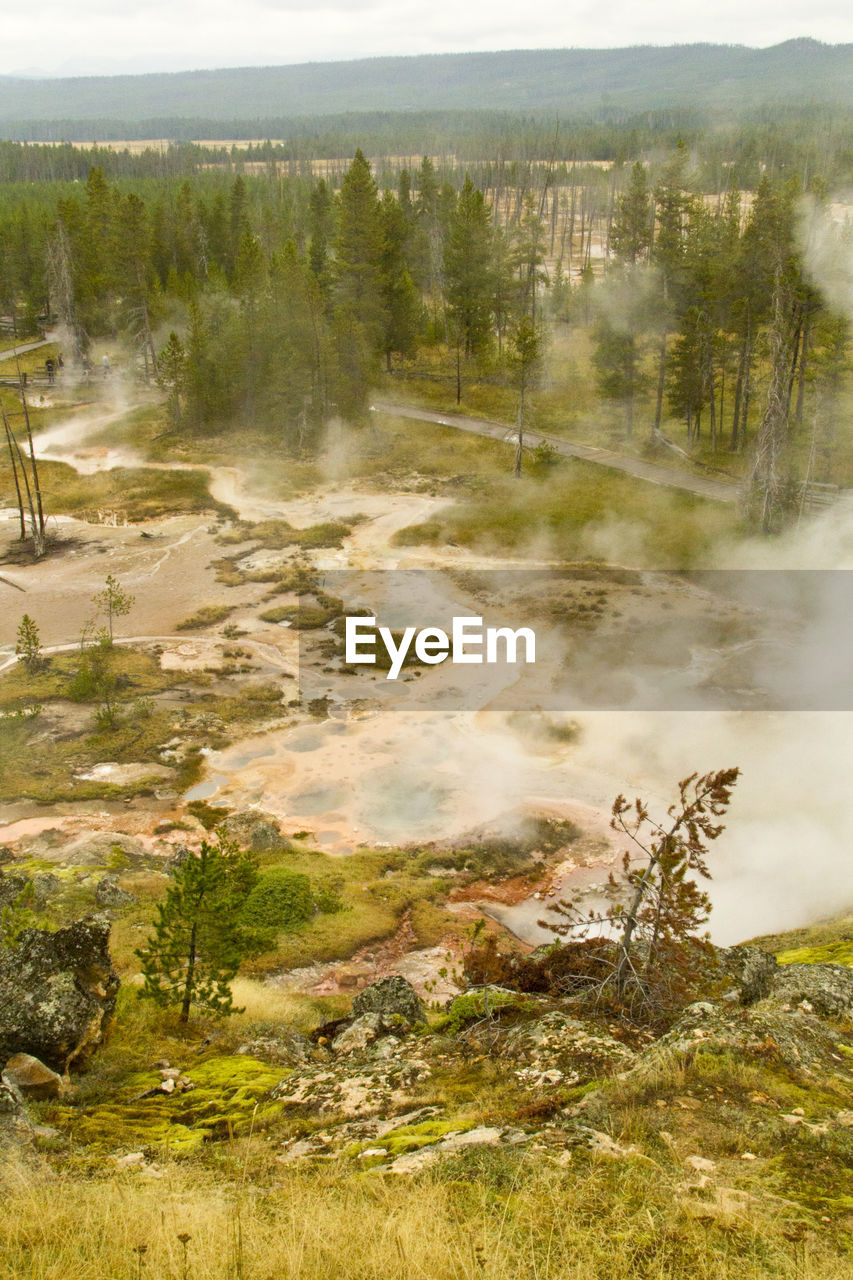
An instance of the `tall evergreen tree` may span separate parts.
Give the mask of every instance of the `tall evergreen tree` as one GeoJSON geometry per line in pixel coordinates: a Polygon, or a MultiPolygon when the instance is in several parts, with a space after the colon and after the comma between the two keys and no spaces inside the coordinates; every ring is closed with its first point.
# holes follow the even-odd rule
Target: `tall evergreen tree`
{"type": "Polygon", "coordinates": [[[243,959],[252,951],[255,940],[239,922],[239,912],[258,878],[255,863],[232,844],[203,840],[198,855],[188,857],[175,872],[164,902],[158,906],[153,934],[136,954],[141,959],[143,978],[142,995],[162,1005],[179,1007],[179,1022],[187,1024],[193,1005],[223,1017],[233,1011],[231,984],[243,959]]]}
{"type": "Polygon", "coordinates": [[[487,347],[490,338],[495,296],[492,258],[493,236],[491,214],[482,194],[467,174],[450,225],[444,256],[445,290],[452,327],[457,343],[466,357],[479,354],[487,347]]]}
{"type": "Polygon", "coordinates": [[[384,247],[383,229],[377,189],[367,161],[359,148],[343,179],[339,199],[335,270],[335,303],[338,310],[346,311],[354,321],[364,328],[369,343],[381,350],[387,311],[382,295],[382,259],[384,247]]]}

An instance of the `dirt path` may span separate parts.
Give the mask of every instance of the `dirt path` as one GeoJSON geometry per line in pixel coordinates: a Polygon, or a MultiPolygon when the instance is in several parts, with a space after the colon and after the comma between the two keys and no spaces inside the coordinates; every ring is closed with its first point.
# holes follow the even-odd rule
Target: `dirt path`
{"type": "MultiPolygon", "coordinates": [[[[741,487],[737,482],[696,475],[684,469],[671,467],[539,432],[527,430],[523,439],[530,448],[546,442],[558,455],[577,458],[619,471],[649,483],[677,489],[717,501],[738,502],[741,496],[741,487]]],[[[373,412],[449,427],[502,441],[516,441],[516,430],[513,426],[461,415],[436,412],[416,406],[377,400],[370,406],[373,412]]]]}
{"type": "Polygon", "coordinates": [[[17,355],[19,356],[26,353],[54,343],[55,339],[51,338],[47,338],[40,340],[20,345],[0,352],[0,362],[8,359],[12,359],[17,355]]]}

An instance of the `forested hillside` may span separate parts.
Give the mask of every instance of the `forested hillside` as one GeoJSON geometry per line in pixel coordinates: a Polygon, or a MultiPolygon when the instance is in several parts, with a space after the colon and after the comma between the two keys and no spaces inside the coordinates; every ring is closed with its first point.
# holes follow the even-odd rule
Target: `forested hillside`
{"type": "Polygon", "coordinates": [[[488,110],[590,116],[689,106],[739,111],[759,104],[814,101],[853,105],[853,45],[828,46],[803,38],[765,49],[710,44],[616,49],[570,49],[429,55],[344,62],[50,80],[0,78],[0,119],[7,137],[38,137],[21,122],[64,122],[96,121],[103,137],[103,123],[176,120],[259,121],[351,112],[452,111],[488,110]]]}

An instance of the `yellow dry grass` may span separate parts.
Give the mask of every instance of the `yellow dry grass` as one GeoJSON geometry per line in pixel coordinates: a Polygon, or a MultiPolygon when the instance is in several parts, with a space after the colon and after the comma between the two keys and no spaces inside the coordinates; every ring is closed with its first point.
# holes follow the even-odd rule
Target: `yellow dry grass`
{"type": "Polygon", "coordinates": [[[1,1177],[5,1211],[0,1220],[0,1277],[4,1280],[232,1280],[602,1280],[687,1280],[764,1280],[795,1276],[800,1280],[843,1280],[850,1268],[812,1230],[804,1241],[787,1239],[773,1217],[755,1210],[697,1219],[659,1170],[635,1162],[581,1161],[581,1168],[559,1169],[533,1154],[513,1162],[470,1161],[452,1176],[406,1178],[377,1174],[343,1174],[329,1165],[303,1174],[284,1168],[262,1177],[252,1163],[235,1161],[230,1181],[218,1181],[202,1166],[168,1165],[156,1177],[136,1172],[99,1176],[49,1176],[18,1163],[8,1163],[1,1177]]]}

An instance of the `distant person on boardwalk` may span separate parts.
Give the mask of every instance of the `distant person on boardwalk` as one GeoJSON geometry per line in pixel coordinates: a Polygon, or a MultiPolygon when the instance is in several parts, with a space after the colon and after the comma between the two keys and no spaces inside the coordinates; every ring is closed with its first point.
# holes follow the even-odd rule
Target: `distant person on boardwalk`
{"type": "Polygon", "coordinates": [[[64,363],[63,356],[60,350],[57,357],[57,366],[60,373],[64,368],[64,363]]]}
{"type": "Polygon", "coordinates": [[[52,358],[48,357],[45,362],[45,368],[49,384],[53,384],[55,379],[55,363],[52,358]]]}
{"type": "Polygon", "coordinates": [[[109,376],[111,367],[109,355],[105,354],[102,359],[103,375],[105,379],[109,376]]]}
{"type": "Polygon", "coordinates": [[[88,356],[84,354],[81,358],[81,363],[83,379],[85,381],[89,381],[90,368],[90,364],[88,356]]]}

